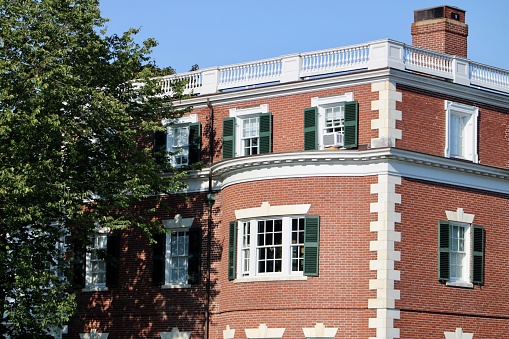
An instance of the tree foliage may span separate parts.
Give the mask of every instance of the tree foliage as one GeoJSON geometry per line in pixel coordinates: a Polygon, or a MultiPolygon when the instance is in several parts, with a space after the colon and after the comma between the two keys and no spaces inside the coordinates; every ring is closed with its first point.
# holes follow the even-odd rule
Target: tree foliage
{"type": "Polygon", "coordinates": [[[63,274],[73,260],[71,251],[63,252],[60,245],[65,235],[72,235],[74,241],[85,243],[98,225],[114,230],[136,226],[150,234],[157,229],[146,213],[131,212],[140,201],[182,188],[182,174],[175,171],[169,175],[160,176],[162,164],[155,159],[150,145],[154,131],[161,130],[161,119],[178,116],[166,97],[159,95],[159,86],[151,78],[158,69],[150,66],[149,55],[156,42],[150,39],[140,45],[133,40],[138,30],[131,30],[121,35],[109,35],[103,30],[105,21],[100,15],[98,0],[0,0],[0,135],[0,313],[3,317],[0,332],[16,337],[22,336],[35,337],[66,322],[75,309],[74,294],[63,274]]]}

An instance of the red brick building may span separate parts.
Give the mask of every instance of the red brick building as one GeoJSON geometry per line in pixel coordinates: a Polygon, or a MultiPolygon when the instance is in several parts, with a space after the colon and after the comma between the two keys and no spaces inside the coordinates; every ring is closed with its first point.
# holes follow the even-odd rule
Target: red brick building
{"type": "Polygon", "coordinates": [[[113,235],[99,234],[94,245],[118,256],[119,266],[111,267],[91,254],[87,258],[85,286],[78,298],[79,309],[62,338],[157,338],[357,338],[361,339],[424,338],[509,338],[509,289],[504,285],[509,273],[509,248],[504,241],[509,235],[509,72],[466,59],[468,27],[462,9],[446,6],[416,11],[412,27],[413,47],[390,39],[351,46],[187,73],[163,79],[166,85],[176,78],[187,79],[190,98],[175,104],[194,107],[192,113],[168,125],[167,134],[156,138],[156,146],[178,153],[169,160],[176,166],[188,166],[199,160],[206,165],[200,170],[189,170],[187,200],[179,196],[167,197],[174,209],[158,212],[162,226],[171,231],[154,245],[135,230],[113,235]]]}

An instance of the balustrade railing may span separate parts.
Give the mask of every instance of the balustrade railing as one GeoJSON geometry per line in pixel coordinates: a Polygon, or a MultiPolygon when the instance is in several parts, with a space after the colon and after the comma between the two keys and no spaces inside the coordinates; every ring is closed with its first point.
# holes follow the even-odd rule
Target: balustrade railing
{"type": "Polygon", "coordinates": [[[274,83],[281,83],[306,79],[314,76],[329,75],[334,73],[354,71],[361,69],[371,70],[390,67],[442,77],[463,85],[471,85],[488,89],[509,93],[509,71],[477,63],[470,60],[411,46],[392,40],[380,40],[364,44],[320,51],[290,55],[253,62],[206,69],[161,78],[161,86],[165,94],[172,94],[172,85],[179,82],[184,84],[184,93],[199,95],[224,91],[229,89],[248,88],[274,83]]]}

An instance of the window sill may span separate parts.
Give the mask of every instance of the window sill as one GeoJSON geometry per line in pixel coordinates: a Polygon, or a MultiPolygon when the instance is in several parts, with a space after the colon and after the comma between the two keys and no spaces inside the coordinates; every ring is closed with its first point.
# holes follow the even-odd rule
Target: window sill
{"type": "Polygon", "coordinates": [[[82,292],[97,292],[108,291],[108,287],[104,286],[90,286],[82,289],[82,292]]]}
{"type": "Polygon", "coordinates": [[[446,286],[453,287],[464,288],[468,288],[473,289],[474,285],[472,283],[457,281],[453,282],[446,282],[446,286]]]}
{"type": "Polygon", "coordinates": [[[253,282],[274,281],[303,281],[308,279],[308,277],[306,276],[268,276],[264,277],[244,277],[238,278],[234,280],[234,283],[245,283],[253,282]]]}
{"type": "Polygon", "coordinates": [[[172,289],[185,288],[189,288],[192,286],[189,284],[175,284],[167,283],[163,285],[161,285],[161,289],[172,289]]]}

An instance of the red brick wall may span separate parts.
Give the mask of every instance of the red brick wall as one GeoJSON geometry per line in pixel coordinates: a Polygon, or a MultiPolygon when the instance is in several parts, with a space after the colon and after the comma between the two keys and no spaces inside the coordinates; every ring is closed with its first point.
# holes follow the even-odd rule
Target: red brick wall
{"type": "MultiPolygon", "coordinates": [[[[371,100],[378,100],[378,93],[372,93],[370,84],[359,86],[337,88],[276,97],[242,101],[231,104],[220,104],[214,105],[214,122],[216,150],[214,158],[214,162],[222,161],[222,119],[229,117],[229,110],[233,108],[240,108],[268,104],[268,109],[273,115],[273,153],[304,151],[304,109],[311,106],[311,98],[321,96],[341,95],[353,91],[354,100],[359,101],[359,137],[358,144],[365,148],[372,138],[378,137],[377,131],[371,129],[371,120],[378,118],[378,112],[371,111],[371,100]]],[[[193,114],[198,114],[198,118],[202,125],[202,154],[204,162],[208,162],[208,136],[206,132],[209,120],[209,109],[205,108],[193,109],[193,114]]]]}
{"type": "Polygon", "coordinates": [[[395,327],[401,328],[401,338],[442,338],[444,330],[454,332],[457,327],[462,327],[465,332],[474,333],[476,338],[509,338],[509,325],[507,314],[509,314],[507,279],[509,272],[506,258],[509,258],[509,248],[504,240],[509,238],[508,196],[469,189],[408,179],[403,179],[396,192],[402,195],[402,201],[396,211],[401,213],[401,222],[395,229],[401,233],[402,241],[396,244],[396,250],[401,251],[401,261],[396,264],[396,269],[401,271],[401,281],[396,283],[395,288],[401,290],[401,299],[396,302],[396,308],[401,309],[401,320],[395,321],[395,327]],[[485,284],[471,289],[448,287],[438,281],[438,220],[446,220],[445,210],[455,211],[462,207],[466,213],[475,215],[474,224],[484,226],[486,233],[485,268],[485,284]]]}
{"type": "Polygon", "coordinates": [[[478,107],[479,111],[478,126],[478,150],[479,160],[481,164],[503,168],[509,168],[509,110],[507,109],[469,100],[444,95],[397,84],[398,91],[402,92],[402,102],[398,102],[396,106],[398,110],[402,111],[402,120],[397,122],[397,128],[402,130],[402,139],[396,142],[397,148],[405,149],[440,156],[444,156],[446,130],[446,121],[445,100],[447,100],[478,107]]]}
{"type": "Polygon", "coordinates": [[[214,331],[218,339],[221,330],[225,329],[227,325],[237,330],[235,338],[246,338],[243,329],[257,327],[264,322],[270,327],[286,327],[285,338],[295,338],[302,337],[302,327],[314,327],[317,322],[323,322],[328,327],[339,327],[337,338],[366,338],[374,335],[374,330],[368,328],[368,319],[376,317],[376,310],[367,310],[368,298],[376,298],[376,291],[369,291],[369,279],[376,278],[376,272],[369,271],[369,261],[377,256],[369,250],[369,242],[376,239],[376,234],[369,231],[370,223],[377,216],[369,212],[369,204],[378,198],[370,193],[370,184],[377,181],[376,177],[353,178],[349,177],[326,177],[259,181],[235,185],[225,188],[221,194],[220,203],[222,221],[218,229],[218,235],[223,247],[223,256],[217,267],[219,292],[213,317],[214,331]],[[275,281],[235,283],[227,280],[227,256],[229,221],[235,220],[234,210],[249,208],[260,207],[263,202],[269,202],[271,206],[293,204],[312,204],[308,215],[320,215],[320,273],[318,277],[310,277],[305,281],[275,281]]]}

